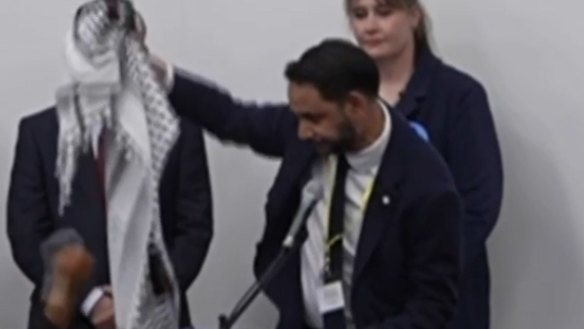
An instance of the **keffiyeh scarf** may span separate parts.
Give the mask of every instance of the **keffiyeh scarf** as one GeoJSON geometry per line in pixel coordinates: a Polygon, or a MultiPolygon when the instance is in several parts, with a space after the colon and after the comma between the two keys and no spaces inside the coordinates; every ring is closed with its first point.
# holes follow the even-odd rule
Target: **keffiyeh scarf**
{"type": "Polygon", "coordinates": [[[117,329],[167,329],[178,328],[179,303],[178,288],[169,257],[163,241],[160,219],[158,188],[167,155],[179,134],[179,123],[166,97],[165,91],[158,81],[149,63],[148,55],[141,43],[123,23],[109,18],[106,0],[95,0],[82,5],[76,13],[72,31],[66,37],[66,58],[69,71],[69,82],[57,92],[57,109],[59,125],[58,149],[56,172],[60,187],[59,210],[62,214],[70,201],[78,156],[83,152],[89,152],[95,132],[103,132],[106,158],[105,173],[105,197],[107,208],[107,226],[109,261],[117,329]]]}

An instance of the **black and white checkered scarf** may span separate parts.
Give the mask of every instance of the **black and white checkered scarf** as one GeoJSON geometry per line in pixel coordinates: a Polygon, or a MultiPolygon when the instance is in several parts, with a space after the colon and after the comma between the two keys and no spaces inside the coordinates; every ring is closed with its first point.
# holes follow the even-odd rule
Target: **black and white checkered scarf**
{"type": "MultiPolygon", "coordinates": [[[[117,327],[121,329],[167,329],[178,328],[179,301],[178,288],[161,232],[158,187],[167,156],[179,133],[179,123],[167,99],[166,93],[151,68],[148,55],[140,41],[121,22],[110,19],[106,0],[95,0],[82,5],[77,12],[72,30],[66,39],[66,55],[70,76],[69,83],[57,92],[57,109],[59,124],[58,150],[56,172],[60,187],[59,210],[62,215],[70,201],[78,157],[83,152],[90,152],[95,131],[104,131],[107,158],[105,191],[107,208],[108,248],[117,327]],[[167,288],[162,294],[152,285],[154,275],[159,280],[163,278],[167,288]],[[152,267],[153,258],[157,265],[152,267]]],[[[120,2],[123,7],[130,4],[120,2]]]]}

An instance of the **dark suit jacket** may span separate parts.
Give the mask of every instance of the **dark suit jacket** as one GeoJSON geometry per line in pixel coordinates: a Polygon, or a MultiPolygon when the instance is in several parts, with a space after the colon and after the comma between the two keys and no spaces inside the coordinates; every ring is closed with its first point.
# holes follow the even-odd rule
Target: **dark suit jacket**
{"type": "MultiPolygon", "coordinates": [[[[82,155],[73,184],[73,192],[71,202],[62,217],[58,215],[58,183],[55,177],[55,169],[58,129],[58,123],[55,109],[51,108],[23,119],[20,124],[9,191],[7,227],[13,255],[18,266],[35,286],[32,297],[31,318],[37,317],[41,309],[39,302],[39,292],[43,278],[43,267],[39,250],[40,243],[58,228],[73,227],[82,237],[96,260],[95,270],[81,300],[93,287],[110,283],[107,248],[105,210],[97,173],[97,165],[92,152],[82,155]]],[[[164,236],[182,293],[181,325],[191,325],[185,293],[198,274],[206,257],[212,234],[212,202],[205,147],[201,130],[189,122],[181,122],[181,136],[169,156],[160,186],[161,217],[164,236]]],[[[87,320],[81,314],[71,328],[90,328],[87,320]]]]}
{"type": "Polygon", "coordinates": [[[503,174],[501,156],[497,137],[485,90],[480,83],[468,75],[447,65],[434,56],[429,49],[421,49],[418,55],[414,74],[401,100],[395,108],[406,116],[408,120],[421,124],[427,132],[430,140],[443,157],[452,173],[457,188],[463,200],[464,210],[463,228],[464,248],[464,269],[461,284],[461,299],[456,318],[456,329],[487,329],[489,325],[489,274],[486,241],[497,221],[501,206],[503,190],[503,174]]]}
{"type": "Polygon", "coordinates": [[[59,329],[56,325],[49,320],[44,314],[40,314],[42,315],[37,319],[34,319],[35,323],[30,324],[29,327],[33,328],[44,329],[59,329]]]}
{"type": "MultiPolygon", "coordinates": [[[[400,114],[391,112],[392,131],[366,212],[356,258],[352,290],[353,315],[358,328],[417,329],[433,329],[446,328],[456,305],[460,266],[460,244],[461,212],[460,201],[448,170],[438,154],[430,145],[419,138],[400,114]],[[391,203],[383,202],[389,198],[391,203]]],[[[297,119],[286,106],[259,106],[235,102],[230,96],[208,85],[180,74],[175,77],[175,86],[169,98],[180,114],[197,122],[220,138],[249,145],[256,151],[262,154],[281,158],[281,166],[270,190],[265,208],[266,224],[262,239],[258,245],[255,261],[256,274],[260,275],[275,257],[297,211],[303,186],[308,179],[310,168],[316,159],[317,153],[313,145],[297,139],[297,119]]],[[[280,311],[279,329],[299,329],[305,327],[300,278],[300,256],[296,253],[265,291],[280,311]]]]}

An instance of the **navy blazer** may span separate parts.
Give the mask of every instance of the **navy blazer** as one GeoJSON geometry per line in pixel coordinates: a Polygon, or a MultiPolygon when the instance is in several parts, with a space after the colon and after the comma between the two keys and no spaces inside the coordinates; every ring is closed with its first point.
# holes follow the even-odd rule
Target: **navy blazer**
{"type": "MultiPolygon", "coordinates": [[[[42,318],[42,306],[39,301],[39,290],[42,286],[44,272],[39,249],[40,243],[58,228],[73,227],[83,238],[87,247],[96,260],[94,272],[81,298],[81,302],[93,287],[110,283],[107,247],[105,210],[97,173],[97,165],[92,152],[81,155],[73,185],[72,199],[63,216],[58,216],[58,183],[55,177],[55,167],[57,147],[58,125],[55,108],[51,108],[23,119],[20,123],[8,197],[7,229],[14,259],[21,270],[32,282],[35,288],[31,298],[29,328],[35,328],[36,319],[42,318]]],[[[165,239],[182,294],[181,327],[190,326],[190,319],[185,293],[199,273],[207,254],[212,236],[212,202],[205,147],[201,129],[188,122],[181,122],[181,136],[170,153],[160,186],[161,220],[165,239]]],[[[92,327],[84,316],[79,314],[71,327],[77,329],[92,327]]]]}
{"type": "Polygon", "coordinates": [[[464,269],[461,284],[461,299],[455,329],[487,329],[489,325],[489,274],[486,241],[496,224],[501,207],[503,191],[503,170],[498,140],[486,93],[482,85],[470,76],[453,68],[440,60],[428,49],[421,49],[418,55],[413,76],[395,109],[404,114],[408,120],[422,127],[430,141],[444,158],[454,178],[457,189],[463,200],[464,211],[463,228],[463,237],[464,269]]]}
{"type": "Polygon", "coordinates": [[[38,318],[33,319],[34,323],[29,324],[29,328],[42,329],[59,329],[61,328],[57,327],[55,323],[51,322],[51,320],[43,313],[45,312],[41,312],[38,318]]]}
{"type": "MultiPolygon", "coordinates": [[[[389,143],[385,152],[366,212],[356,258],[352,289],[352,311],[358,328],[417,329],[435,329],[446,328],[455,309],[460,269],[460,232],[461,210],[460,201],[448,169],[434,149],[419,138],[402,117],[396,113],[390,113],[393,122],[389,143]]],[[[310,168],[317,158],[317,152],[312,144],[302,141],[297,136],[297,119],[287,106],[260,106],[236,102],[226,93],[180,74],[175,77],[175,83],[170,99],[178,113],[200,124],[220,138],[251,146],[256,151],[262,154],[281,158],[281,164],[265,205],[266,223],[262,238],[258,245],[254,267],[259,276],[274,259],[298,209],[303,186],[309,178],[310,168]]],[[[299,329],[305,327],[300,277],[300,256],[297,252],[265,290],[280,312],[279,329],[299,329]]]]}

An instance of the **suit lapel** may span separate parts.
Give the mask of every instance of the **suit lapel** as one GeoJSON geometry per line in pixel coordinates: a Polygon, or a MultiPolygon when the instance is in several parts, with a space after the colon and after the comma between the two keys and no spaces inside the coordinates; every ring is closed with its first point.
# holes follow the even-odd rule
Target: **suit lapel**
{"type": "Polygon", "coordinates": [[[292,182],[299,187],[300,191],[311,177],[312,167],[318,156],[318,154],[313,146],[307,146],[302,148],[295,156],[294,160],[295,164],[294,169],[292,173],[292,182]]]}
{"type": "MultiPolygon", "coordinates": [[[[283,160],[269,197],[270,205],[270,209],[277,212],[272,214],[277,217],[281,217],[287,212],[293,209],[295,211],[299,205],[294,205],[290,202],[298,202],[300,199],[302,188],[311,177],[311,166],[317,158],[318,154],[314,147],[304,142],[299,142],[299,144],[293,147],[283,160]]],[[[288,227],[290,223],[285,226],[288,227]]],[[[293,215],[289,217],[293,218],[293,215]]]]}
{"type": "Polygon", "coordinates": [[[395,220],[394,215],[396,205],[400,194],[399,192],[403,176],[404,168],[400,154],[404,154],[405,150],[404,143],[402,139],[406,123],[390,111],[390,115],[392,122],[392,129],[389,142],[384,154],[378,173],[375,179],[375,184],[365,212],[361,231],[357,249],[353,275],[353,283],[358,279],[385,231],[385,226],[393,220],[395,220]]]}

